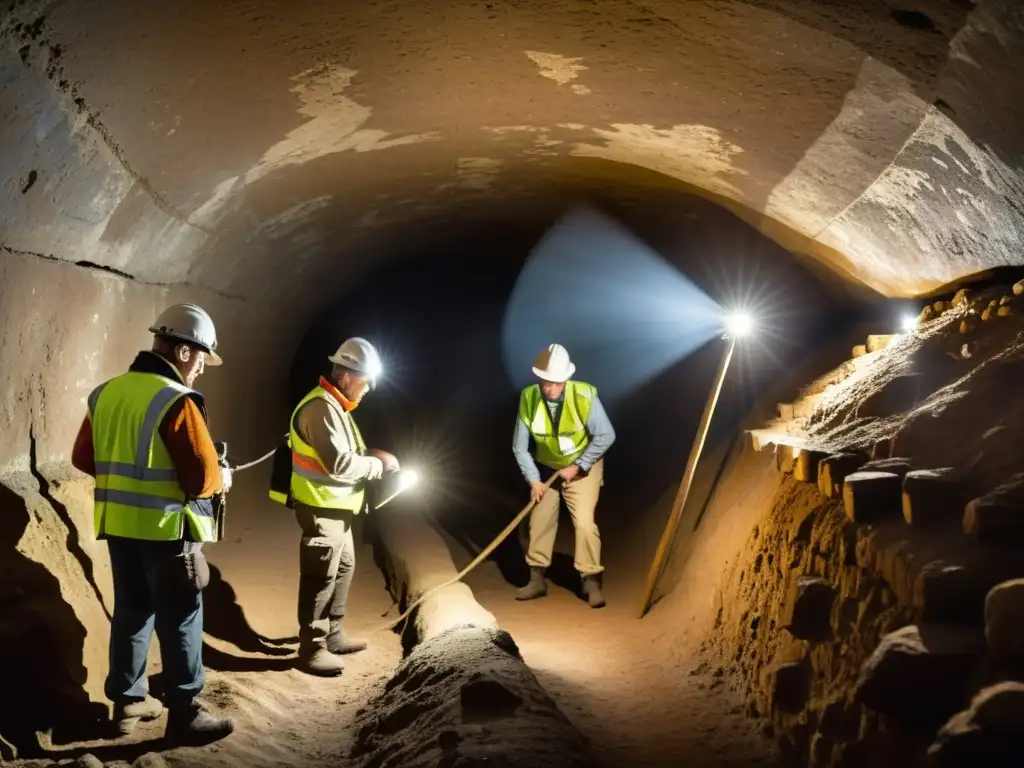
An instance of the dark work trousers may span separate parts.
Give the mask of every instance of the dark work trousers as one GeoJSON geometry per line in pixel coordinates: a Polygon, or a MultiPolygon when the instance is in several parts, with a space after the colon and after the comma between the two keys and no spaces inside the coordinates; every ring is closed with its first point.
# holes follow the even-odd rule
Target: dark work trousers
{"type": "Polygon", "coordinates": [[[311,640],[313,633],[313,622],[324,619],[339,619],[345,615],[347,600],[355,568],[355,546],[352,528],[354,515],[351,511],[322,509],[296,504],[296,518],[302,530],[300,545],[300,576],[298,602],[298,617],[301,640],[311,640]]]}
{"type": "Polygon", "coordinates": [[[127,703],[144,699],[148,690],[146,671],[149,648],[154,628],[159,638],[164,675],[165,703],[170,710],[187,708],[204,687],[204,672],[202,661],[203,624],[202,588],[208,582],[209,572],[200,544],[188,541],[149,541],[109,537],[108,544],[113,575],[114,607],[111,625],[109,671],[105,685],[105,694],[114,702],[127,703]]]}

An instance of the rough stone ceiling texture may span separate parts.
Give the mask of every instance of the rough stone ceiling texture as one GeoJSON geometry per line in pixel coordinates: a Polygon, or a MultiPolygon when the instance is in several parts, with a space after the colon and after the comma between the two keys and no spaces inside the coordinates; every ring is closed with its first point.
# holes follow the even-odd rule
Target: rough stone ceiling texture
{"type": "Polygon", "coordinates": [[[510,209],[550,198],[567,185],[636,181],[630,168],[646,169],[725,204],[776,239],[887,295],[913,295],[974,271],[1020,261],[1023,201],[1021,71],[1024,13],[1016,0],[922,0],[906,4],[868,0],[699,0],[364,3],[181,0],[177,2],[31,0],[13,3],[2,25],[0,100],[3,144],[0,242],[7,251],[102,265],[151,283],[193,284],[243,298],[328,296],[340,277],[356,270],[378,232],[427,217],[457,217],[466,201],[510,209]]]}

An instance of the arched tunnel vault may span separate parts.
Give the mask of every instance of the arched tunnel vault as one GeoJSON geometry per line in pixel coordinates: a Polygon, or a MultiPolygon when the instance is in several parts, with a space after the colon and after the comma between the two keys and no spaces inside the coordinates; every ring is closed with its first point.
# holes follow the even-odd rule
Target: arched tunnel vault
{"type": "Polygon", "coordinates": [[[195,3],[139,10],[135,4],[20,2],[8,11],[4,26],[4,138],[6,153],[3,247],[107,266],[156,283],[188,282],[246,298],[267,299],[267,272],[286,255],[296,292],[315,285],[334,264],[319,264],[318,255],[358,251],[360,232],[397,224],[418,211],[459,205],[459,194],[509,196],[518,177],[568,156],[597,157],[656,170],[735,204],[770,235],[791,241],[880,292],[907,296],[979,269],[1014,262],[1013,240],[1020,232],[1017,132],[1006,128],[1016,115],[1010,44],[1021,18],[1013,2],[925,3],[916,17],[874,2],[853,12],[823,2],[554,5],[425,7],[416,14],[388,4],[327,11],[317,4],[229,6],[195,3]],[[301,221],[304,241],[286,235],[301,221]]]}
{"type": "MultiPolygon", "coordinates": [[[[280,435],[280,422],[252,415],[283,410],[289,366],[304,334],[335,300],[416,241],[460,227],[468,219],[542,228],[569,205],[603,186],[637,190],[642,209],[656,189],[697,194],[729,210],[827,275],[828,297],[913,297],[980,270],[1021,263],[1024,199],[1020,73],[1024,10],[1015,0],[925,0],[904,4],[867,0],[853,8],[835,0],[450,3],[247,3],[13,0],[0,16],[0,345],[1,502],[14,511],[0,528],[0,545],[20,554],[3,565],[30,579],[39,611],[18,593],[19,616],[44,635],[73,637],[66,667],[54,683],[101,701],[110,590],[104,552],[89,536],[90,485],[68,465],[68,451],[93,385],[121,371],[147,339],[147,324],[167,302],[195,300],[214,314],[227,366],[203,379],[217,436],[228,438],[237,456],[254,457],[280,435]]],[[[257,470],[232,493],[242,522],[292,537],[294,521],[265,511],[264,476],[257,470]]],[[[241,604],[280,587],[281,575],[271,570],[235,584],[241,604]]],[[[7,702],[0,723],[39,713],[13,711],[7,702]]],[[[39,649],[25,668],[47,663],[39,649]]]]}

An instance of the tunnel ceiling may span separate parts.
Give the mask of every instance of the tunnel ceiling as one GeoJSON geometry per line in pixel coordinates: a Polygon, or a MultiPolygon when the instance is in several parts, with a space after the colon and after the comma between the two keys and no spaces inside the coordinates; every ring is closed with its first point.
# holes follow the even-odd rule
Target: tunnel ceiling
{"type": "Polygon", "coordinates": [[[980,269],[1020,262],[1022,219],[1020,44],[1024,24],[1019,3],[940,0],[844,3],[839,0],[700,0],[365,3],[93,0],[89,2],[15,2],[2,25],[3,192],[0,241],[8,252],[96,264],[152,283],[187,283],[252,299],[286,295],[324,300],[340,279],[366,268],[377,238],[418,221],[458,219],[468,202],[513,217],[519,209],[542,211],[572,190],[657,177],[725,204],[780,243],[888,295],[910,296],[980,269]]]}

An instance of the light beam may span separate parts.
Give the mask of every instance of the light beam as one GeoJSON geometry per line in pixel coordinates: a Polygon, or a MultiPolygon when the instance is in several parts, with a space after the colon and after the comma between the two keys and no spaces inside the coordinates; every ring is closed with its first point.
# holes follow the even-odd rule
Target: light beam
{"type": "Polygon", "coordinates": [[[538,352],[554,341],[567,347],[582,376],[600,382],[601,399],[612,400],[627,396],[720,333],[723,311],[716,301],[623,227],[590,208],[579,208],[564,216],[535,247],[523,269],[509,301],[503,328],[503,348],[508,375],[518,388],[532,382],[530,363],[538,352]]]}

